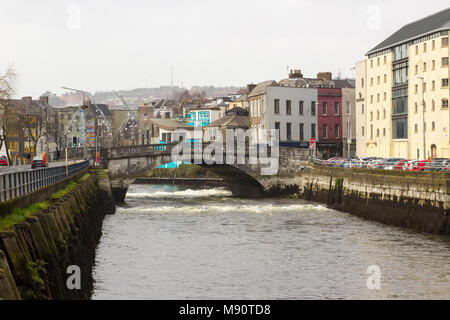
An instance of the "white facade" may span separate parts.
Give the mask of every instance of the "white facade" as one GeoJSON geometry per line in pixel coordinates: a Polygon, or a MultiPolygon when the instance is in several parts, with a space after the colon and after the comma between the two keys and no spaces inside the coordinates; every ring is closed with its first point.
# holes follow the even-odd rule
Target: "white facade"
{"type": "MultiPolygon", "coordinates": [[[[264,93],[257,96],[253,96],[249,97],[251,124],[252,128],[259,129],[274,129],[279,128],[280,142],[309,142],[310,138],[317,137],[318,124],[317,107],[312,113],[311,105],[316,105],[318,98],[318,90],[315,88],[305,88],[274,86],[268,86],[264,93]]],[[[262,142],[260,136],[259,141],[262,142]]]]}

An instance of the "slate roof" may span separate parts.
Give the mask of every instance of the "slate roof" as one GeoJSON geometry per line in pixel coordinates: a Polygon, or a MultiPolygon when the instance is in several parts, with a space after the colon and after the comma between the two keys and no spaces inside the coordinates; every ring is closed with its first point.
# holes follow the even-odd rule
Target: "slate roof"
{"type": "Polygon", "coordinates": [[[268,80],[260,83],[248,94],[248,97],[256,96],[262,94],[266,92],[268,86],[276,86],[278,85],[276,81],[272,80],[268,80]]]}
{"type": "Polygon", "coordinates": [[[248,128],[249,126],[249,120],[248,116],[244,116],[233,114],[232,115],[228,115],[217,120],[205,126],[206,127],[218,127],[237,128],[248,128]]]}
{"type": "Polygon", "coordinates": [[[147,120],[160,128],[171,131],[178,129],[184,129],[193,130],[194,128],[193,126],[187,125],[183,123],[168,119],[151,118],[147,120]]]}
{"type": "Polygon", "coordinates": [[[450,30],[450,7],[444,10],[429,16],[408,24],[404,26],[392,35],[379,44],[366,54],[369,54],[386,49],[419,37],[428,34],[436,32],[440,30],[450,30]]]}

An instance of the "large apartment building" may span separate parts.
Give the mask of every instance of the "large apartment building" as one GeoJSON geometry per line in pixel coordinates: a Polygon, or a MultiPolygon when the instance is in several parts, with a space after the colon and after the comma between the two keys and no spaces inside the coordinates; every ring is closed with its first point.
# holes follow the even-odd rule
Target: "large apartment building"
{"type": "Polygon", "coordinates": [[[365,143],[365,147],[358,144],[359,156],[399,157],[408,158],[450,157],[450,138],[449,134],[450,116],[448,105],[449,95],[449,46],[450,8],[406,25],[367,53],[365,64],[359,63],[356,70],[358,123],[357,125],[358,143],[365,143]]]}

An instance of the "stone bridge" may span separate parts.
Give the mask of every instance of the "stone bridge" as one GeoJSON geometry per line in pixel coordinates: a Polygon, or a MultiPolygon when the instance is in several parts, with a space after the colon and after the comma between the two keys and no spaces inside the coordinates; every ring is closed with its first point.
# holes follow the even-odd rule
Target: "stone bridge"
{"type": "Polygon", "coordinates": [[[274,148],[264,146],[239,148],[235,145],[233,150],[227,150],[225,145],[220,144],[191,144],[181,143],[144,145],[105,149],[101,151],[101,164],[108,169],[113,196],[117,202],[123,202],[129,186],[138,179],[146,176],[149,171],[162,165],[176,161],[186,161],[206,167],[223,179],[224,183],[236,196],[251,197],[261,197],[264,193],[264,189],[258,180],[261,176],[274,175],[298,170],[308,161],[308,149],[274,148]]]}

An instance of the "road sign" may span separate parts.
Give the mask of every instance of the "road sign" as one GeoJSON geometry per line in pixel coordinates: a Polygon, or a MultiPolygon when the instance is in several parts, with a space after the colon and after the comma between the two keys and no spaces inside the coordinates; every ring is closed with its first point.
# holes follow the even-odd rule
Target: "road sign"
{"type": "Polygon", "coordinates": [[[312,146],[315,142],[315,139],[313,138],[310,139],[310,143],[312,146]]]}

